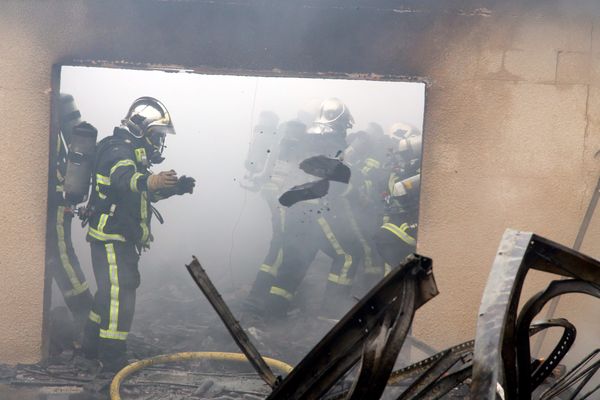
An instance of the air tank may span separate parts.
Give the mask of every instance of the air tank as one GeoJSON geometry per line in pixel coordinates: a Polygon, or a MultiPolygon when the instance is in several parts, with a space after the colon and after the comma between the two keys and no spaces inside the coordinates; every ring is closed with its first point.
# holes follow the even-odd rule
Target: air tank
{"type": "Polygon", "coordinates": [[[87,122],[83,122],[73,127],[68,148],[67,165],[64,186],[65,198],[69,204],[74,205],[86,201],[88,197],[91,175],[94,167],[97,135],[97,129],[87,122]]]}

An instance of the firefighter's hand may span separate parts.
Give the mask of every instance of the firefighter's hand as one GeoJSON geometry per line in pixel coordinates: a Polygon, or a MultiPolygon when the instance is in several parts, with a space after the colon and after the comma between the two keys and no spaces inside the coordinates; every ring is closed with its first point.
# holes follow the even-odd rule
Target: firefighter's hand
{"type": "Polygon", "coordinates": [[[194,178],[183,175],[184,176],[181,176],[177,182],[176,188],[176,192],[178,195],[182,195],[186,193],[192,194],[195,186],[195,180],[194,178]]]}
{"type": "Polygon", "coordinates": [[[168,171],[162,171],[157,174],[153,174],[148,177],[147,183],[148,191],[153,192],[163,189],[167,189],[172,188],[176,186],[178,182],[177,174],[173,169],[168,171]]]}

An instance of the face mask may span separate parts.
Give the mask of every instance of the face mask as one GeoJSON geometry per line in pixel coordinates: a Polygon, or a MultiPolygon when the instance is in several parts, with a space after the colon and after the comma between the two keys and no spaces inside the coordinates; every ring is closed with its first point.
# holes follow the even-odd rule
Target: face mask
{"type": "Polygon", "coordinates": [[[165,134],[161,132],[151,132],[145,137],[148,145],[149,155],[149,161],[153,164],[157,164],[161,163],[165,158],[161,156],[166,146],[164,145],[165,139],[165,134]]]}

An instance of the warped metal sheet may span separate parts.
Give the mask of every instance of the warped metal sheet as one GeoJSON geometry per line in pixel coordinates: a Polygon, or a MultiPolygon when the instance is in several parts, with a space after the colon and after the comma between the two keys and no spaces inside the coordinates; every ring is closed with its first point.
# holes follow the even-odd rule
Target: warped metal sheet
{"type": "Polygon", "coordinates": [[[361,368],[356,381],[346,398],[351,399],[363,398],[367,392],[369,398],[378,399],[384,389],[397,355],[404,340],[416,309],[438,294],[431,268],[431,259],[417,255],[411,255],[398,268],[394,270],[378,284],[350,310],[275,389],[267,400],[300,399],[317,399],[324,394],[354,365],[362,358],[361,368]]]}
{"type": "Polygon", "coordinates": [[[479,311],[474,354],[471,397],[484,400],[494,400],[499,378],[504,377],[507,399],[517,399],[518,378],[516,372],[516,329],[517,309],[524,280],[529,269],[531,268],[585,281],[596,287],[600,284],[600,262],[559,244],[529,232],[523,232],[507,229],[503,236],[488,279],[479,311]]]}

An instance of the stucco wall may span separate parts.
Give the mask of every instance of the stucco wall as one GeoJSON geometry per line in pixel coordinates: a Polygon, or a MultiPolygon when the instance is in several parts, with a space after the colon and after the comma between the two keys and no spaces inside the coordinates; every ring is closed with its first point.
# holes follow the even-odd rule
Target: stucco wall
{"type": "MultiPolygon", "coordinates": [[[[0,180],[1,222],[4,230],[0,254],[0,362],[28,362],[38,360],[41,354],[44,274],[44,247],[52,64],[79,60],[97,60],[132,65],[179,65],[191,69],[245,70],[273,74],[360,74],[372,78],[385,75],[419,77],[430,83],[427,87],[419,252],[433,258],[436,277],[441,294],[418,313],[414,332],[440,347],[473,337],[479,302],[501,234],[508,227],[536,232],[567,245],[572,243],[600,169],[600,161],[593,156],[600,147],[600,68],[599,11],[586,2],[534,1],[511,4],[504,1],[288,1],[144,1],[5,1],[0,2],[0,107],[3,117],[0,180]]],[[[598,307],[580,297],[561,302],[561,310],[585,309],[598,315],[598,307]]],[[[600,222],[584,248],[592,255],[600,256],[600,222]]],[[[543,286],[549,277],[534,273],[525,294],[543,286]]],[[[587,318],[579,312],[571,316],[575,323],[587,318]]],[[[600,327],[591,335],[600,336],[600,327]]]]}

